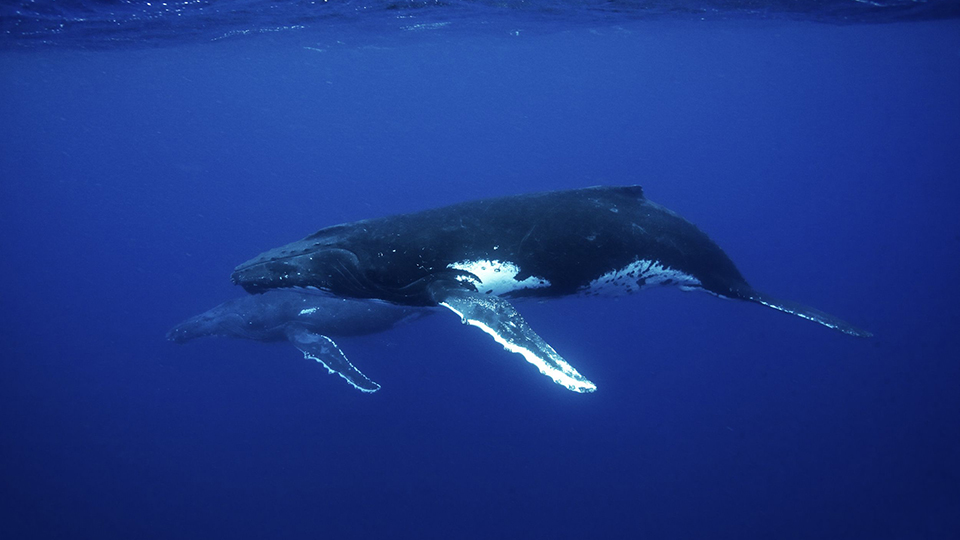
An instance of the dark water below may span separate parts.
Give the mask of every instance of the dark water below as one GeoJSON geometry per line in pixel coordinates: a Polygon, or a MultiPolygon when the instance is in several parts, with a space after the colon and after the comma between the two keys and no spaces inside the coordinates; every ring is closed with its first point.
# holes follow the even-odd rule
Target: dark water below
{"type": "Polygon", "coordinates": [[[157,4],[110,2],[4,4],[0,92],[0,538],[791,538],[950,539],[960,537],[960,283],[960,151],[960,32],[953,2],[932,2],[812,3],[450,3],[446,4],[203,2],[157,4]],[[757,306],[664,288],[617,300],[573,299],[520,305],[526,319],[599,388],[593,395],[569,393],[455,318],[436,316],[374,336],[339,340],[351,360],[384,388],[364,396],[287,345],[210,338],[179,346],[163,339],[170,326],[242,292],[228,280],[235,264],[328,225],[485,197],[602,184],[633,184],[709,232],[756,288],[834,313],[876,333],[870,340],[855,339],[757,306]]]}

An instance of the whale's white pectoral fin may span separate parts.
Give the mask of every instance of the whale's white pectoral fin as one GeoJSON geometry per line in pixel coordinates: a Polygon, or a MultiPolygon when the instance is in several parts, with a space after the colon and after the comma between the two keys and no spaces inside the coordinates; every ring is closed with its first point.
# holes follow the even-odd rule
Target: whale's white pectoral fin
{"type": "Polygon", "coordinates": [[[457,287],[446,287],[437,283],[431,290],[439,304],[459,315],[463,323],[478,327],[511,352],[518,353],[556,383],[572,391],[584,393],[596,391],[596,386],[580,374],[557,353],[554,349],[535,333],[511,304],[504,299],[491,295],[487,295],[457,287]]]}
{"type": "Polygon", "coordinates": [[[313,359],[325,367],[331,374],[336,373],[357,389],[364,392],[371,393],[376,391],[381,387],[369,379],[354,366],[349,361],[333,340],[326,336],[308,330],[296,325],[291,325],[286,331],[287,339],[302,352],[305,358],[313,359]]]}

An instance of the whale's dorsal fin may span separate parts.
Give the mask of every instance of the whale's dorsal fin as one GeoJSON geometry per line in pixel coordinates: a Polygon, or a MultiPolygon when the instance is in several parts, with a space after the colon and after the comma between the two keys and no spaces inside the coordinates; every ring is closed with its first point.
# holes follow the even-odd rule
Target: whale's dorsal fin
{"type": "Polygon", "coordinates": [[[617,190],[625,194],[633,197],[639,200],[645,199],[645,197],[642,186],[638,185],[630,185],[628,186],[621,186],[617,190]]]}
{"type": "Polygon", "coordinates": [[[439,281],[429,285],[429,290],[438,304],[456,313],[463,323],[480,328],[509,351],[520,354],[525,360],[538,368],[540,372],[567,389],[582,393],[595,391],[596,386],[581,375],[569,364],[548,344],[534,332],[511,304],[502,298],[469,290],[460,285],[446,281],[439,281]]]}
{"type": "Polygon", "coordinates": [[[336,373],[357,389],[364,392],[371,393],[376,391],[380,388],[378,384],[369,379],[354,366],[349,361],[334,341],[327,336],[312,332],[301,326],[292,323],[286,329],[286,335],[289,341],[303,353],[305,358],[313,359],[328,369],[331,374],[336,373]]]}
{"type": "Polygon", "coordinates": [[[599,192],[614,193],[634,198],[638,200],[644,200],[645,196],[641,185],[612,186],[602,185],[598,185],[570,191],[570,193],[576,192],[579,193],[587,193],[591,191],[599,192]]]}

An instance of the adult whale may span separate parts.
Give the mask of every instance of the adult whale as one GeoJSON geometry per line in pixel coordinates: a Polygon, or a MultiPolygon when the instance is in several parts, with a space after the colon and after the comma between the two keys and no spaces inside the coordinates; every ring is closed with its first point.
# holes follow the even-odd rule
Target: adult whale
{"type": "Polygon", "coordinates": [[[351,363],[330,336],[341,337],[371,334],[386,330],[398,324],[419,318],[430,313],[430,309],[392,304],[376,300],[365,300],[341,298],[316,292],[292,289],[277,289],[260,295],[239,297],[223,303],[205,312],[184,321],[168,332],[167,339],[179,343],[184,343],[203,336],[224,336],[268,342],[288,340],[308,358],[315,360],[331,373],[336,373],[357,389],[366,392],[375,392],[380,386],[368,378],[351,363]]]}
{"type": "Polygon", "coordinates": [[[436,209],[327,227],[299,241],[266,252],[234,269],[233,280],[251,294],[282,287],[315,287],[343,297],[374,298],[408,306],[444,306],[459,315],[464,323],[481,328],[509,350],[518,353],[559,384],[578,392],[592,391],[596,387],[568,364],[525,323],[506,298],[632,293],[653,285],[675,285],[687,290],[703,290],[722,297],[750,301],[810,320],[855,337],[870,334],[824,312],[792,302],[776,299],[752,289],[725,252],[693,224],[675,213],[645,198],[641,186],[600,187],[531,194],[468,202],[436,209]]]}

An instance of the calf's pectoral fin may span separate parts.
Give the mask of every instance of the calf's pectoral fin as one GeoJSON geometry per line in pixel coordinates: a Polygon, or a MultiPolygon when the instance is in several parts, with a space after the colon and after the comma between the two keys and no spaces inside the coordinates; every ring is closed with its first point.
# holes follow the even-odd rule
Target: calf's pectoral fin
{"type": "Polygon", "coordinates": [[[871,337],[872,333],[854,326],[836,317],[816,309],[791,301],[778,299],[753,290],[743,293],[745,299],[790,314],[815,322],[848,335],[859,337],[871,337]]]}
{"type": "Polygon", "coordinates": [[[313,359],[324,366],[331,374],[336,373],[357,389],[364,392],[371,393],[377,391],[380,387],[377,383],[373,382],[352,365],[334,341],[328,337],[308,330],[298,325],[290,325],[286,330],[286,334],[289,341],[304,354],[305,358],[313,359]]]}
{"type": "Polygon", "coordinates": [[[554,349],[535,333],[511,304],[502,298],[465,289],[462,285],[445,281],[432,283],[429,287],[430,292],[436,302],[457,314],[463,323],[477,327],[489,335],[507,350],[521,355],[525,360],[538,368],[540,372],[567,389],[582,393],[595,391],[596,386],[580,374],[557,353],[554,349]]]}

